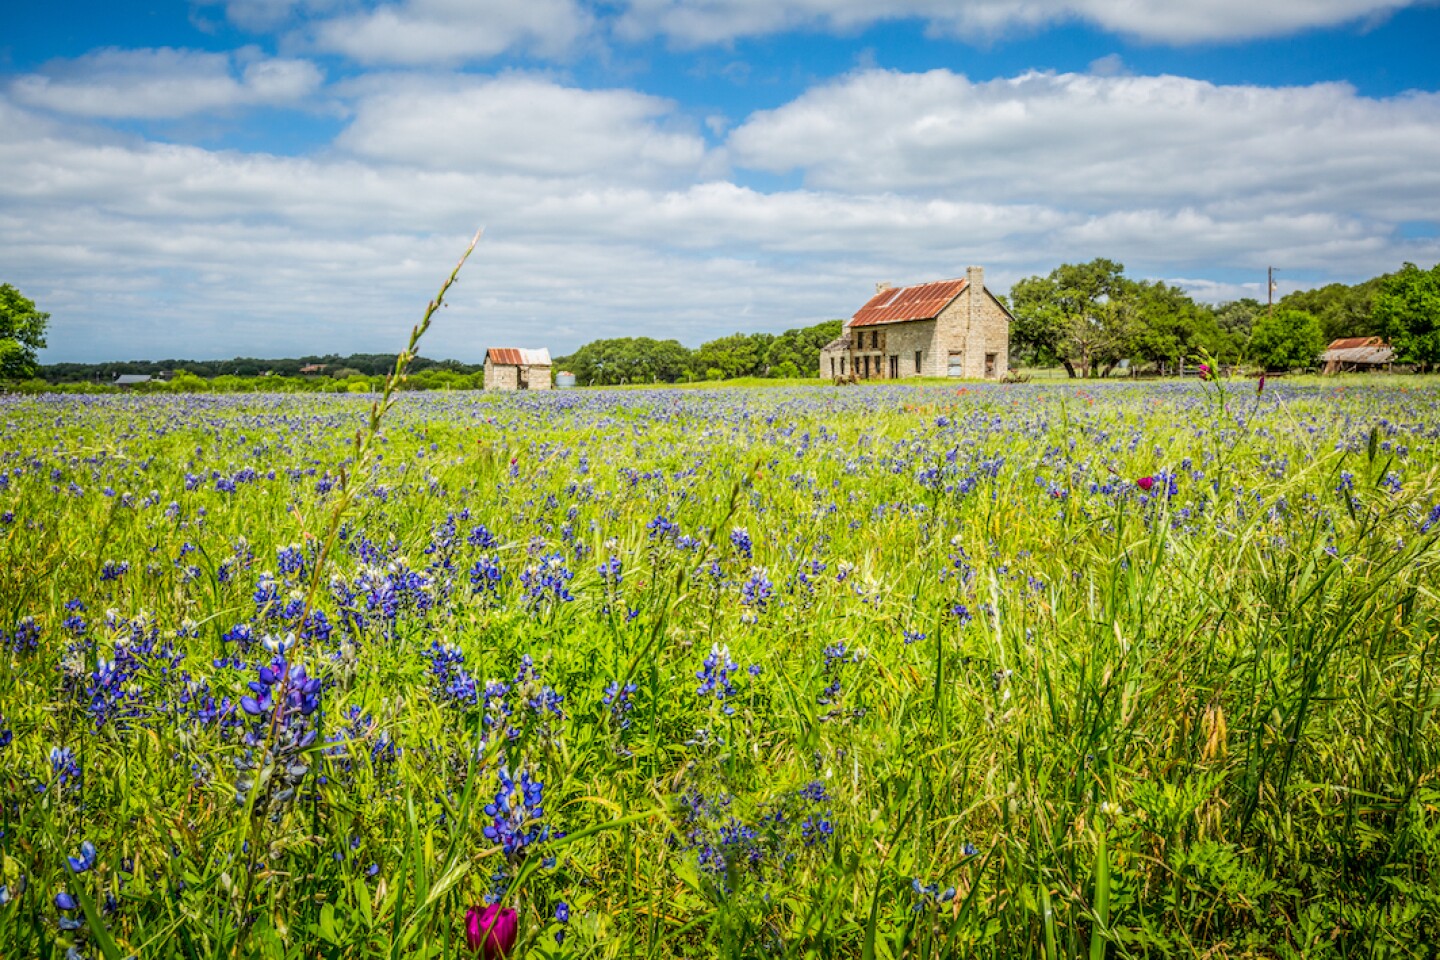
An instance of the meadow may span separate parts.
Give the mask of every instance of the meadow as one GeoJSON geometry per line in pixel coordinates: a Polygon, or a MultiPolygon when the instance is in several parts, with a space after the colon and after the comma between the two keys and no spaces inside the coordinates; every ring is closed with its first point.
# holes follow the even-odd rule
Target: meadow
{"type": "Polygon", "coordinates": [[[380,422],[366,396],[3,397],[0,411],[0,957],[467,957],[466,911],[490,903],[516,911],[514,957],[1431,957],[1440,938],[1439,650],[1440,391],[1417,379],[1336,384],[1056,384],[400,395],[380,422]]]}

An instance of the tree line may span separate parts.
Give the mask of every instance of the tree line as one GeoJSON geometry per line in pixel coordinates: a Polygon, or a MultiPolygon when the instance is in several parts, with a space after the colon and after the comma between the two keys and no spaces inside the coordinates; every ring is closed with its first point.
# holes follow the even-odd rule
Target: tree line
{"type": "Polygon", "coordinates": [[[761,333],[737,333],[703,343],[693,350],[673,339],[660,340],[644,337],[615,338],[592,341],[568,356],[556,358],[556,368],[573,372],[579,385],[614,385],[644,383],[668,383],[745,378],[790,378],[815,376],[820,349],[840,334],[843,321],[835,319],[777,334],[761,333]]]}
{"type": "MultiPolygon", "coordinates": [[[[226,376],[245,378],[260,377],[294,377],[311,376],[339,379],[382,376],[394,369],[397,357],[393,354],[312,355],[295,358],[267,359],[239,357],[228,360],[183,360],[179,359],[120,361],[91,364],[77,363],[60,363],[43,365],[38,368],[37,376],[51,383],[107,383],[122,375],[162,376],[181,370],[201,378],[210,379],[226,376]],[[324,367],[317,373],[301,373],[307,367],[324,367]]],[[[418,357],[412,362],[411,371],[446,371],[461,375],[477,374],[483,369],[481,365],[418,357]]]]}
{"type": "Polygon", "coordinates": [[[1394,347],[1396,361],[1426,370],[1440,363],[1440,264],[1425,271],[1407,262],[1401,270],[1353,285],[1337,284],[1287,294],[1272,306],[1249,297],[1212,306],[1198,303],[1181,289],[1159,281],[1137,281],[1125,276],[1122,264],[1101,257],[1084,264],[1063,264],[1044,276],[1030,276],[1013,285],[1007,303],[1015,318],[1011,331],[1011,364],[1064,367],[1071,377],[1107,376],[1119,365],[1128,364],[1174,374],[1203,354],[1224,363],[1248,362],[1271,371],[1313,367],[1328,344],[1339,338],[1380,336],[1394,347]]]}

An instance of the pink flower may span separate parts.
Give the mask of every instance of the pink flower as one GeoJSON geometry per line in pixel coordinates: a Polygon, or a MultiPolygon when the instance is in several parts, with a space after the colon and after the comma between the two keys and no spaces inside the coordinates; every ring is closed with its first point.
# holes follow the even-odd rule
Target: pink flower
{"type": "Polygon", "coordinates": [[[1260,375],[1257,386],[1257,396],[1263,393],[1266,381],[1266,375],[1263,371],[1260,375]]]}
{"type": "Polygon", "coordinates": [[[1211,367],[1207,364],[1200,364],[1198,370],[1198,375],[1200,380],[1207,381],[1211,379],[1211,367]]]}
{"type": "Polygon", "coordinates": [[[495,905],[483,907],[473,907],[468,911],[466,919],[466,938],[471,950],[480,952],[484,960],[500,960],[510,954],[518,938],[518,918],[515,910],[495,905]]]}
{"type": "Polygon", "coordinates": [[[1155,481],[1153,477],[1149,476],[1145,476],[1136,481],[1137,486],[1144,491],[1148,492],[1153,488],[1155,481]]]}

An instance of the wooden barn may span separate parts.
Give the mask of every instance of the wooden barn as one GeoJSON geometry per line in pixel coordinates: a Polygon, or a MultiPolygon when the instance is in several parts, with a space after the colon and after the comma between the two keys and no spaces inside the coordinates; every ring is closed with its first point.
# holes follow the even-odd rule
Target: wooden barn
{"type": "Polygon", "coordinates": [[[1394,349],[1380,337],[1355,337],[1338,339],[1331,343],[1321,358],[1322,372],[1327,375],[1348,372],[1389,371],[1394,359],[1394,349]]]}
{"type": "Polygon", "coordinates": [[[552,362],[548,349],[488,348],[484,365],[484,389],[489,390],[552,390],[552,362]]]}

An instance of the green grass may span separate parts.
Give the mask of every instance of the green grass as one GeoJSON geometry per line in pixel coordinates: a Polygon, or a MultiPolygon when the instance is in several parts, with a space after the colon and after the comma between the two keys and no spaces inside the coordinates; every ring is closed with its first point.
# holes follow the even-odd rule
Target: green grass
{"type": "Polygon", "coordinates": [[[62,957],[72,940],[86,956],[435,957],[464,955],[464,911],[490,894],[519,911],[522,955],[538,957],[1425,957],[1440,926],[1440,739],[1436,736],[1440,466],[1440,395],[1427,379],[1341,380],[1203,384],[886,385],[856,390],[771,389],[402,395],[365,452],[368,402],[346,397],[5,398],[0,423],[0,661],[0,830],[0,955],[62,957]],[[298,629],[311,589],[330,630],[309,630],[287,657],[325,684],[288,747],[273,709],[256,718],[235,707],[271,657],[259,641],[298,629]],[[543,814],[514,826],[533,841],[508,853],[485,834],[504,771],[543,783],[543,814]],[[61,785],[51,748],[71,749],[82,774],[61,785]],[[699,696],[707,655],[736,668],[699,696]],[[97,865],[76,875],[65,864],[90,840],[97,865]],[[124,681],[108,687],[99,661],[115,661],[124,681]],[[614,557],[624,566],[618,584],[598,569],[614,557]],[[633,684],[628,710],[605,696],[633,684]]]}

